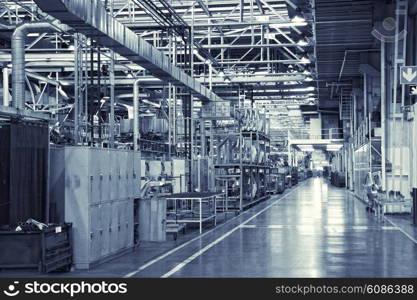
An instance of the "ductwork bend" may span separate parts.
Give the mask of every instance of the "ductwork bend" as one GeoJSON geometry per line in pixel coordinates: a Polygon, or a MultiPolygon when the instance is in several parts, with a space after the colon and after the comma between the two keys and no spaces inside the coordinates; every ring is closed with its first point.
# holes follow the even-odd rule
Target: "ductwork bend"
{"type": "Polygon", "coordinates": [[[25,51],[26,37],[28,33],[51,31],[56,31],[55,27],[51,24],[46,22],[41,22],[37,23],[25,23],[17,27],[13,33],[12,38],[12,95],[13,107],[20,109],[23,109],[25,104],[25,51]]]}

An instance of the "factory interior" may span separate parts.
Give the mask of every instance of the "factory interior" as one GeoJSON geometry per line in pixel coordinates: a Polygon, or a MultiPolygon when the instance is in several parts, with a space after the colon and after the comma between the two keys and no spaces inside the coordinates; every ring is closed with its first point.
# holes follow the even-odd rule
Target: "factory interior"
{"type": "Polygon", "coordinates": [[[417,277],[417,48],[417,0],[12,0],[1,0],[0,11],[0,277],[167,278],[224,278],[417,277]]]}

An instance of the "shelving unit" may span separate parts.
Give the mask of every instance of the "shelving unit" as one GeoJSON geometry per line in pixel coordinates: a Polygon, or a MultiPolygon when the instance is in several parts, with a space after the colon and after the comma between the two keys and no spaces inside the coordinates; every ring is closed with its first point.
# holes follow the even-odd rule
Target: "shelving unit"
{"type": "Polygon", "coordinates": [[[283,193],[286,187],[285,182],[286,173],[281,172],[280,173],[278,168],[270,168],[269,171],[269,176],[268,187],[267,192],[271,195],[278,193],[283,193]]]}
{"type": "Polygon", "coordinates": [[[216,126],[212,127],[210,134],[213,157],[214,177],[216,190],[225,193],[225,204],[218,208],[223,211],[235,210],[241,211],[248,207],[269,197],[268,189],[269,175],[269,164],[267,163],[270,150],[269,125],[269,121],[264,114],[260,113],[258,109],[242,107],[234,107],[229,116],[223,116],[223,122],[216,120],[216,126]]]}
{"type": "Polygon", "coordinates": [[[381,138],[377,136],[372,136],[371,131],[369,128],[369,122],[363,122],[358,128],[356,133],[354,136],[354,145],[353,143],[354,151],[354,188],[356,196],[366,202],[368,201],[365,185],[366,179],[370,173],[378,172],[381,171],[382,162],[381,159],[381,138]]]}

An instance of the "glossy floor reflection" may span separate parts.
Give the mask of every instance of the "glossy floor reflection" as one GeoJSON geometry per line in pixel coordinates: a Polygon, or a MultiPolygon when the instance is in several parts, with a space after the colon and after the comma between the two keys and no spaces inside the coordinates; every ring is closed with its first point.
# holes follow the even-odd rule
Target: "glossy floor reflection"
{"type": "Polygon", "coordinates": [[[321,178],[314,178],[302,184],[292,193],[279,201],[199,256],[170,275],[174,277],[392,277],[402,277],[417,276],[417,245],[415,244],[390,223],[378,221],[366,212],[364,205],[344,189],[332,187],[321,178]]]}
{"type": "MultiPolygon", "coordinates": [[[[333,187],[322,178],[312,178],[288,190],[282,195],[278,195],[211,229],[206,228],[202,236],[195,232],[182,236],[176,241],[170,239],[163,243],[143,243],[135,251],[86,271],[78,270],[61,274],[40,274],[14,271],[0,272],[0,277],[41,276],[85,277],[417,277],[417,242],[412,240],[413,230],[406,232],[391,221],[379,221],[366,212],[364,204],[355,198],[345,189],[333,187]]],[[[391,218],[399,222],[401,218],[391,218]]]]}

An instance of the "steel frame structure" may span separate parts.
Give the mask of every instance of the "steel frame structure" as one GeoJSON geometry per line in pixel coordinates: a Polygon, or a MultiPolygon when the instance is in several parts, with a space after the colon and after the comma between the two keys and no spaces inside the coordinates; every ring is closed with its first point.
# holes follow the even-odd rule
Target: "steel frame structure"
{"type": "MultiPolygon", "coordinates": [[[[228,100],[234,105],[242,93],[260,109],[259,101],[266,105],[274,104],[284,111],[291,103],[306,104],[317,100],[312,81],[315,77],[311,9],[311,1],[277,0],[228,0],[224,1],[212,0],[185,1],[171,0],[96,0],[105,6],[108,14],[168,57],[169,63],[179,68],[218,96],[228,100]],[[302,2],[303,12],[296,7],[302,2]]],[[[131,109],[131,91],[135,80],[140,79],[140,100],[139,117],[151,114],[164,116],[169,124],[167,145],[168,157],[181,152],[189,162],[187,169],[190,175],[195,156],[194,125],[205,102],[180,85],[156,78],[150,71],[100,43],[99,39],[71,29],[58,28],[56,33],[40,32],[30,37],[26,49],[26,67],[27,85],[33,101],[26,104],[28,110],[53,119],[52,132],[56,133],[60,143],[123,148],[132,147],[120,133],[120,120],[129,116],[131,109]],[[171,146],[179,147],[179,151],[171,146]]],[[[57,22],[54,18],[41,10],[33,0],[16,1],[8,0],[0,3],[0,37],[4,42],[0,55],[0,59],[6,72],[11,59],[9,41],[15,27],[24,22],[30,21],[57,22]]],[[[288,114],[280,116],[271,115],[271,119],[282,120],[294,127],[305,126],[304,118],[292,118],[288,114]]],[[[148,150],[154,147],[141,147],[148,150]]]]}

